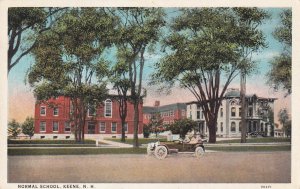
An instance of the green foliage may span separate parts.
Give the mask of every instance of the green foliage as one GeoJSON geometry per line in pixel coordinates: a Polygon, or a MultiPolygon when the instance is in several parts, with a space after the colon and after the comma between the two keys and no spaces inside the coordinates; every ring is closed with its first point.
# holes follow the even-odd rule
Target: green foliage
{"type": "Polygon", "coordinates": [[[25,56],[30,53],[35,46],[37,41],[36,40],[38,35],[50,29],[55,21],[59,18],[61,14],[67,8],[49,8],[27,7],[12,7],[8,9],[8,35],[9,39],[8,58],[8,72],[25,56]]]}
{"type": "Polygon", "coordinates": [[[271,69],[268,73],[267,75],[268,79],[268,84],[277,90],[279,88],[283,88],[287,93],[287,95],[291,94],[292,90],[291,86],[292,64],[291,59],[292,31],[292,11],[291,9],[287,9],[280,14],[281,18],[281,25],[278,26],[275,30],[273,34],[276,39],[283,44],[284,49],[282,53],[279,55],[274,57],[272,61],[271,62],[271,69]]]}
{"type": "MultiPolygon", "coordinates": [[[[58,145],[67,144],[78,144],[77,141],[73,140],[52,140],[42,139],[40,140],[8,140],[8,144],[30,144],[34,145],[39,144],[60,144],[58,145]]],[[[87,139],[83,141],[85,142],[83,143],[88,144],[95,144],[95,140],[87,139]]]]}
{"type": "Polygon", "coordinates": [[[174,120],[176,121],[174,123],[169,125],[166,129],[166,130],[170,130],[172,133],[173,134],[179,134],[181,138],[183,138],[184,139],[186,134],[189,132],[190,132],[197,127],[197,122],[190,119],[182,119],[178,120],[174,120]]]}
{"type": "Polygon", "coordinates": [[[289,119],[289,117],[287,109],[283,108],[285,109],[281,109],[278,113],[278,119],[279,121],[282,125],[284,127],[286,123],[289,119]]]}
{"type": "Polygon", "coordinates": [[[217,122],[217,116],[221,101],[231,81],[238,75],[240,70],[247,70],[247,73],[254,70],[253,63],[248,56],[252,52],[254,52],[265,46],[263,33],[257,28],[268,15],[263,10],[255,8],[195,8],[193,9],[182,9],[180,15],[174,19],[171,25],[171,34],[164,39],[164,45],[166,54],[164,58],[156,64],[156,71],[152,76],[152,84],[161,85],[161,89],[171,88],[179,83],[180,87],[188,89],[196,98],[204,112],[205,119],[208,125],[209,130],[210,142],[215,142],[216,138],[216,133],[215,126],[217,122]]]}
{"type": "Polygon", "coordinates": [[[114,13],[119,17],[118,33],[116,45],[117,49],[118,62],[115,68],[116,73],[123,76],[121,80],[115,79],[114,86],[119,90],[123,90],[122,95],[128,88],[130,95],[130,99],[134,106],[134,146],[138,148],[138,121],[139,123],[138,109],[142,98],[146,96],[146,90],[142,87],[143,79],[143,75],[145,64],[145,52],[160,40],[160,32],[165,23],[164,18],[164,11],[160,8],[117,8],[114,13]],[[123,84],[125,84],[123,88],[119,87],[123,84]]]}
{"type": "Polygon", "coordinates": [[[292,125],[291,120],[288,120],[285,124],[283,128],[284,132],[285,133],[287,137],[291,137],[292,135],[292,125]]]}
{"type": "Polygon", "coordinates": [[[29,136],[30,138],[31,140],[31,138],[34,134],[34,119],[31,117],[27,117],[23,124],[22,125],[22,133],[29,136]]]}
{"type": "Polygon", "coordinates": [[[152,115],[150,121],[147,125],[144,126],[144,129],[146,129],[146,134],[147,132],[151,133],[155,133],[157,139],[159,133],[164,131],[165,129],[164,125],[163,124],[163,119],[161,117],[160,113],[155,113],[157,114],[152,115]]]}
{"type": "Polygon", "coordinates": [[[106,61],[101,57],[105,49],[109,48],[113,43],[115,36],[117,21],[113,16],[107,14],[103,8],[73,8],[63,15],[61,19],[55,23],[51,30],[45,32],[38,36],[36,48],[34,48],[33,52],[36,62],[31,68],[28,75],[28,81],[34,89],[34,93],[38,100],[44,101],[50,98],[62,95],[70,98],[74,109],[71,119],[74,123],[76,140],[80,140],[84,138],[83,132],[89,103],[98,106],[107,96],[107,88],[108,66],[106,61]]]}
{"type": "Polygon", "coordinates": [[[8,124],[8,136],[14,138],[16,138],[21,132],[21,128],[20,123],[19,123],[14,119],[12,119],[8,124]]]}

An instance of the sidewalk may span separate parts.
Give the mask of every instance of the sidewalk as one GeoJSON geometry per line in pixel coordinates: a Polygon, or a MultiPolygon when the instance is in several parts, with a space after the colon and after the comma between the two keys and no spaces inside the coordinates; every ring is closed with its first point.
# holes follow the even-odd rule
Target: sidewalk
{"type": "Polygon", "coordinates": [[[109,147],[114,147],[127,148],[131,148],[134,146],[131,144],[127,144],[119,142],[109,141],[111,140],[98,139],[99,142],[105,143],[105,145],[99,145],[99,147],[104,147],[102,146],[109,147]]]}

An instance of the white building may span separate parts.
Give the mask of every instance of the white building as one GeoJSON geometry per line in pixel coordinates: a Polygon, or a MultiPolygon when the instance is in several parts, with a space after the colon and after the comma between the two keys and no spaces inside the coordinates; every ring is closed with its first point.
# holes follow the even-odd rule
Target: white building
{"type": "MultiPolygon", "coordinates": [[[[237,89],[229,89],[225,95],[219,110],[217,124],[217,133],[216,133],[218,137],[241,137],[241,114],[240,95],[240,91],[237,89]]],[[[246,95],[246,111],[247,133],[252,133],[259,134],[267,136],[271,136],[271,128],[270,121],[267,115],[269,110],[274,110],[274,102],[275,98],[262,98],[254,94],[252,95],[246,95]]],[[[199,130],[202,135],[208,135],[208,130],[202,110],[200,106],[197,101],[187,102],[187,117],[198,122],[199,126],[199,130]]]]}

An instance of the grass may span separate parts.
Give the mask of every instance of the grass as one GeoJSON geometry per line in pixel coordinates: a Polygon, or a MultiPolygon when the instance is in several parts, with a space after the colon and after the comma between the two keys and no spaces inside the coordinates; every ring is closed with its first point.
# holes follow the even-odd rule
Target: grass
{"type": "MultiPolygon", "coordinates": [[[[140,145],[144,144],[148,144],[149,143],[158,141],[158,139],[154,138],[139,138],[138,141],[140,145]]],[[[116,142],[121,142],[121,139],[115,139],[109,138],[105,138],[105,140],[108,140],[116,142]]],[[[133,139],[126,139],[125,142],[127,144],[133,144],[133,139]]],[[[160,138],[159,141],[164,142],[165,142],[168,140],[164,138],[160,138]]]]}
{"type": "Polygon", "coordinates": [[[79,148],[71,149],[66,148],[46,149],[27,149],[21,148],[23,149],[8,149],[8,155],[12,156],[16,156],[20,155],[24,156],[25,155],[79,155],[98,154],[146,154],[146,148],[91,148],[79,148]]]}
{"type": "MultiPolygon", "coordinates": [[[[267,137],[263,137],[261,138],[247,138],[246,141],[248,143],[265,143],[276,142],[274,143],[279,142],[291,142],[291,139],[289,138],[283,138],[267,137]]],[[[239,139],[226,140],[220,141],[215,142],[217,143],[240,143],[240,139],[241,141],[240,137],[239,139]]]]}
{"type": "Polygon", "coordinates": [[[94,144],[14,144],[13,147],[38,147],[36,148],[41,147],[96,147],[96,145],[94,144]]]}
{"type": "Polygon", "coordinates": [[[257,152],[268,151],[291,151],[291,146],[289,145],[285,145],[287,146],[238,146],[220,147],[205,147],[206,150],[222,151],[231,152],[236,152],[253,151],[257,152]]]}
{"type": "MultiPolygon", "coordinates": [[[[49,140],[45,139],[41,140],[14,140],[8,139],[8,144],[80,144],[82,143],[78,143],[74,140],[49,140]]],[[[85,141],[84,139],[84,144],[94,144],[97,142],[94,140],[86,139],[85,141]]]]}

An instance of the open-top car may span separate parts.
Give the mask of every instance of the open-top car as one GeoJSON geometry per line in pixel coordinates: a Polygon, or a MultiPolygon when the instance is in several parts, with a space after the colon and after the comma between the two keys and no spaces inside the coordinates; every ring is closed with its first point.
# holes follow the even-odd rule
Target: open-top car
{"type": "Polygon", "coordinates": [[[163,159],[167,157],[167,155],[172,153],[189,152],[194,152],[195,157],[199,158],[203,156],[205,152],[205,149],[203,143],[205,141],[200,138],[194,136],[191,138],[182,139],[171,142],[162,142],[156,141],[158,142],[149,143],[147,149],[147,154],[150,155],[155,155],[155,157],[159,159],[163,159]]]}

